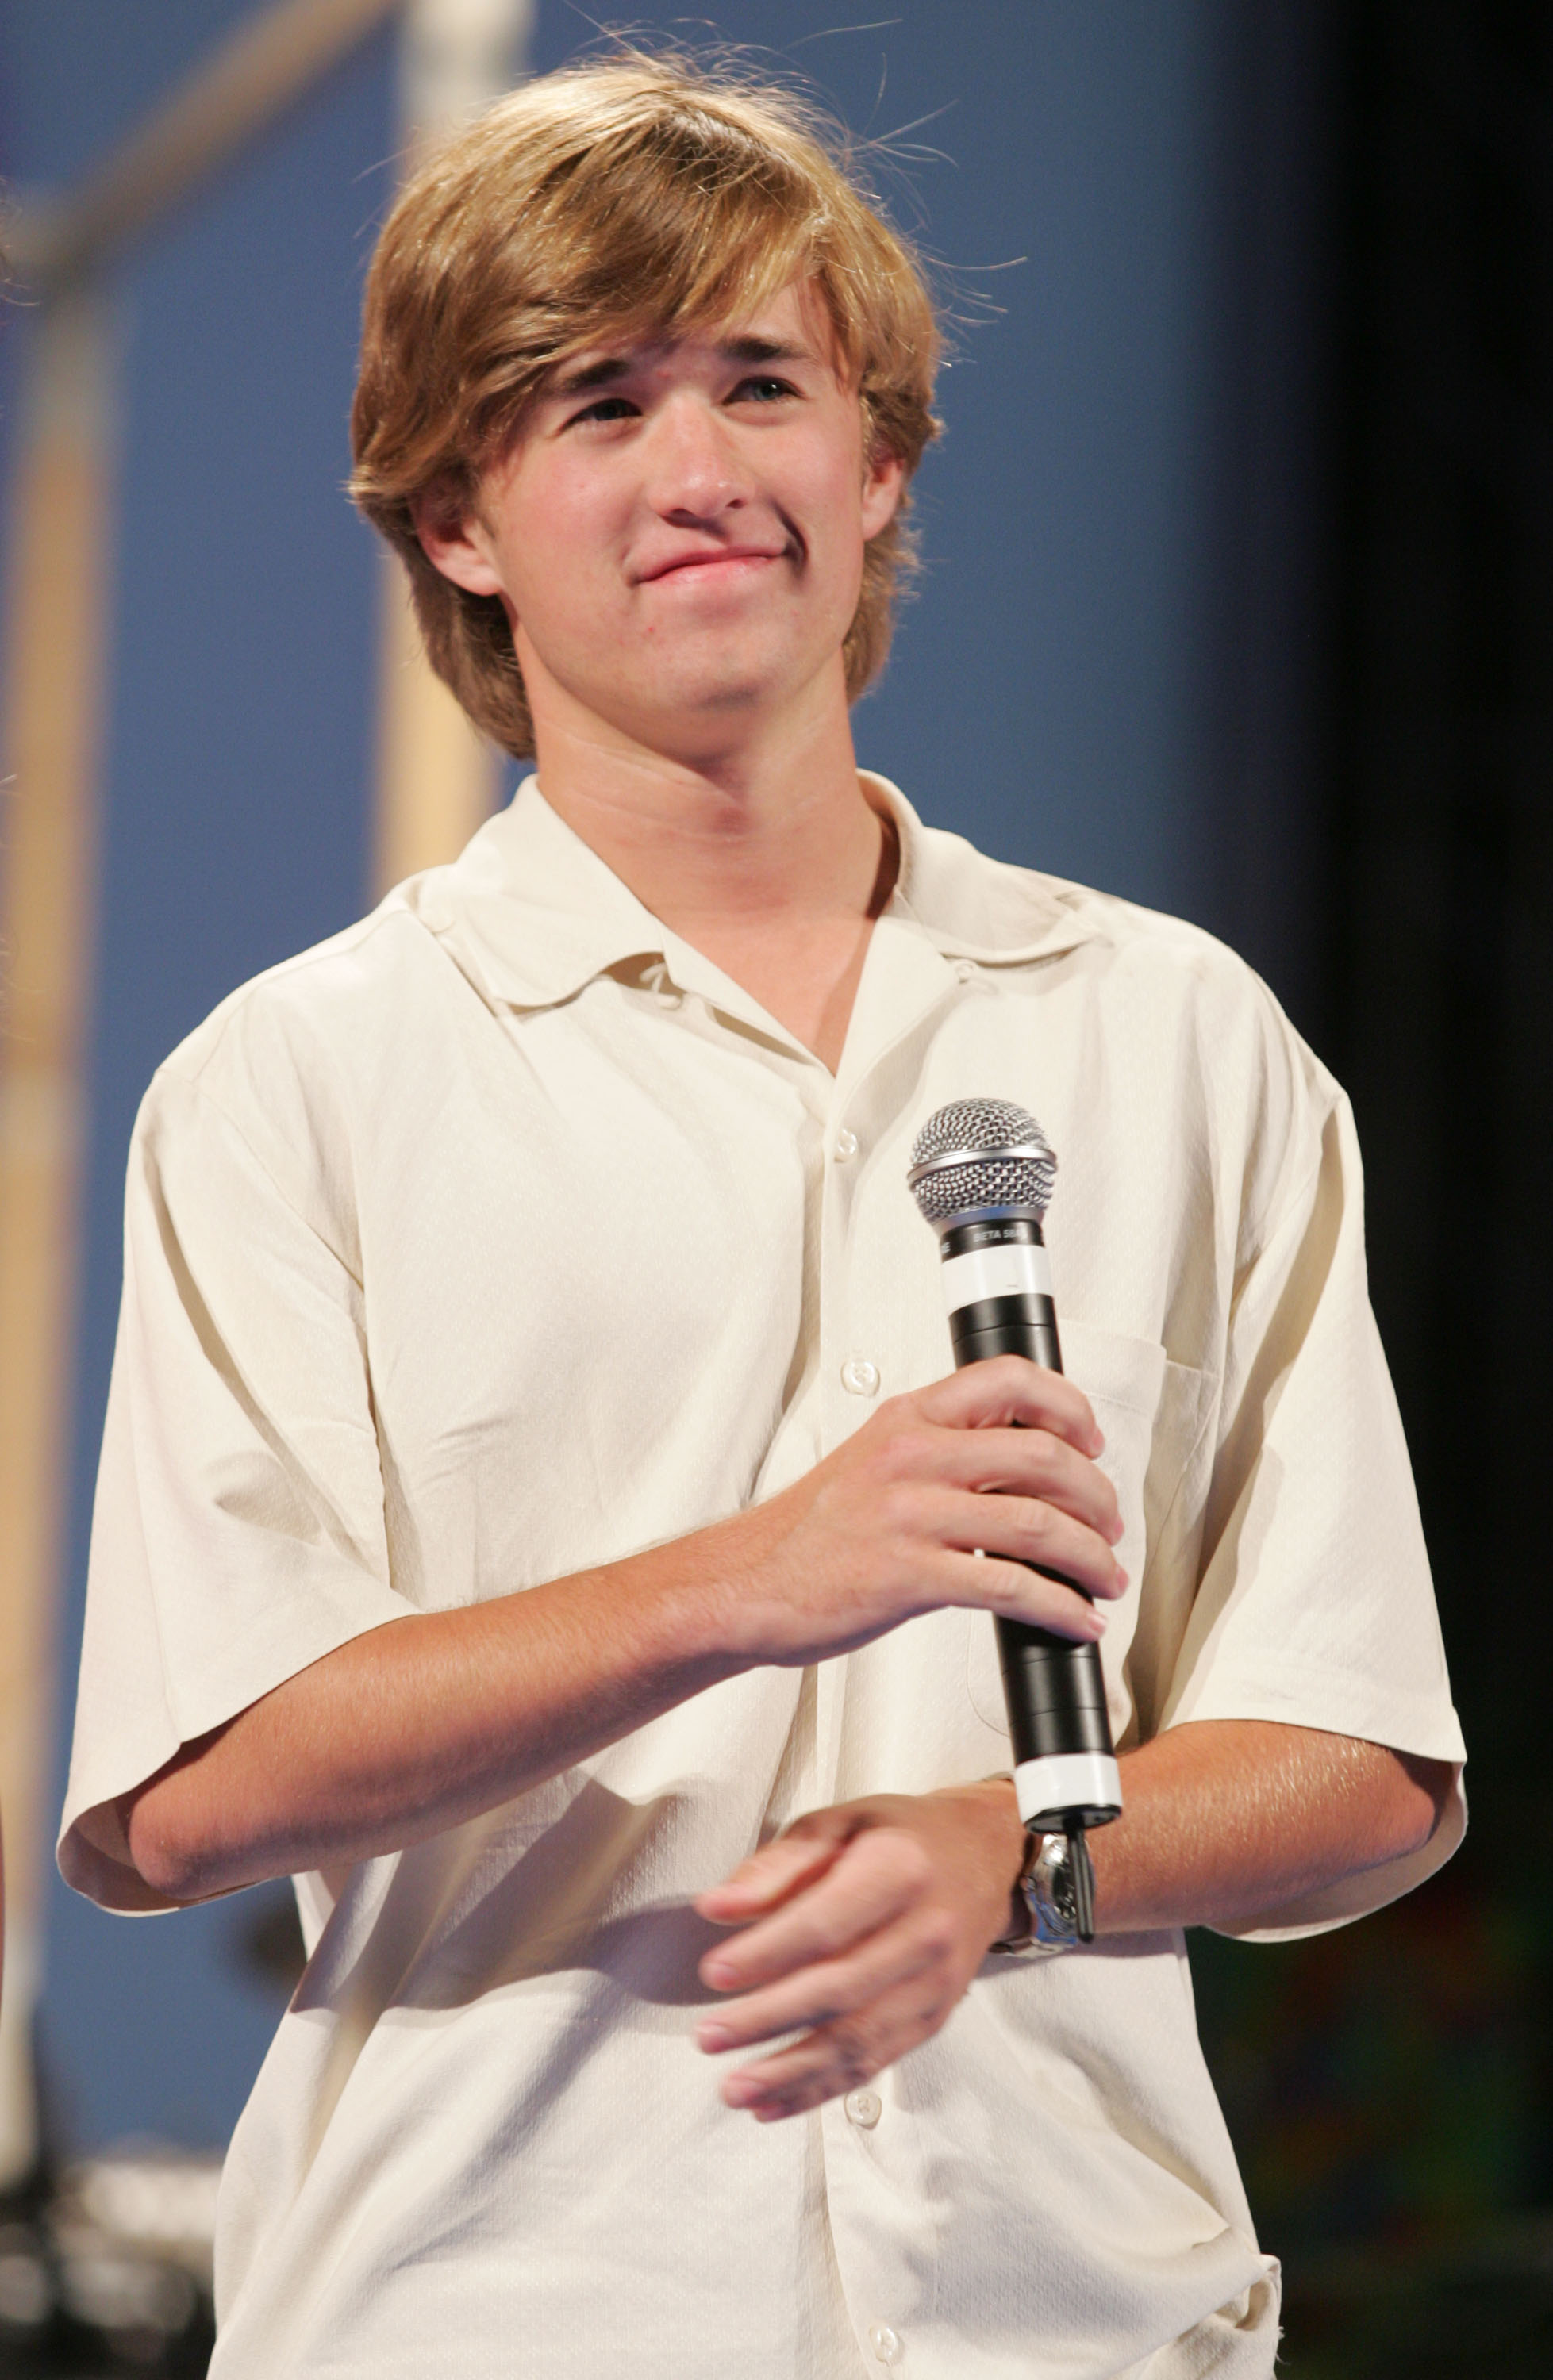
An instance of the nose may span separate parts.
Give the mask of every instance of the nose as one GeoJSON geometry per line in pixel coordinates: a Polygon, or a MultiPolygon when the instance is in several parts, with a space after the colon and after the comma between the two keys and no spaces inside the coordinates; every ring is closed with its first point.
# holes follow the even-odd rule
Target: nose
{"type": "Polygon", "coordinates": [[[651,427],[646,492],[659,516],[680,525],[716,520],[748,502],[751,491],[732,430],[716,407],[697,390],[679,390],[657,408],[651,427]]]}

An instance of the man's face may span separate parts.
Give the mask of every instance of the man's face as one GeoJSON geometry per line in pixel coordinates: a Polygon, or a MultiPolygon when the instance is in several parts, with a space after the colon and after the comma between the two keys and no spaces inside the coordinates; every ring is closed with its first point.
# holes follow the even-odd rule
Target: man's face
{"type": "Polygon", "coordinates": [[[423,523],[431,557],[461,584],[505,599],[538,729],[564,717],[574,730],[603,726],[657,750],[692,755],[739,739],[752,721],[813,697],[844,698],[841,647],[858,601],[864,545],[893,516],[902,474],[892,457],[868,467],[858,395],[837,375],[827,319],[813,295],[795,284],[752,317],[694,337],[589,351],[569,363],[538,402],[512,450],[487,476],[459,540],[439,541],[423,523]]]}

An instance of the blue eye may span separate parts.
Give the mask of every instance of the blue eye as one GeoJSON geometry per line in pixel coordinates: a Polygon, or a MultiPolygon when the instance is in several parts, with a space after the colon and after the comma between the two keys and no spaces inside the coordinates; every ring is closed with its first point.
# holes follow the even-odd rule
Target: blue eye
{"type": "Polygon", "coordinates": [[[772,374],[751,375],[740,383],[734,393],[736,399],[753,395],[758,402],[767,403],[792,395],[796,393],[789,383],[772,374]]]}

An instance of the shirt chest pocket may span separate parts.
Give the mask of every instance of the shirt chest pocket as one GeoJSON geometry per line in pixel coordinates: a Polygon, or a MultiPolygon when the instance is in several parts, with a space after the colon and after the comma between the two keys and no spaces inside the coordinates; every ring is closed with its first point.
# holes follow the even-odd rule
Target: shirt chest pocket
{"type": "MultiPolygon", "coordinates": [[[[1065,1371],[1089,1400],[1107,1443],[1098,1463],[1116,1490],[1125,1530],[1116,1552],[1131,1583],[1121,1602],[1107,1606],[1107,1632],[1101,1647],[1114,1730],[1119,1737],[1131,1712],[1123,1670],[1137,1623],[1139,1591],[1148,1552],[1146,1512],[1156,1509],[1162,1470],[1179,1475],[1195,1436],[1203,1375],[1168,1362],[1163,1346],[1064,1318],[1060,1327],[1065,1371]]],[[[1003,1732],[1006,1717],[994,1625],[989,1618],[972,1614],[969,1634],[967,1680],[972,1704],[981,1720],[1003,1732]]]]}

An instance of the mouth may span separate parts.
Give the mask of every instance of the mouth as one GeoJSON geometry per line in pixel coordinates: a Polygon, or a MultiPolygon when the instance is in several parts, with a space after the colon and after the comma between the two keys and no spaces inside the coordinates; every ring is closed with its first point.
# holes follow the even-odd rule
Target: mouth
{"type": "Polygon", "coordinates": [[[652,584],[673,578],[703,577],[707,574],[752,572],[785,558],[787,550],[741,546],[724,546],[696,550],[670,557],[640,574],[637,584],[652,584]]]}

